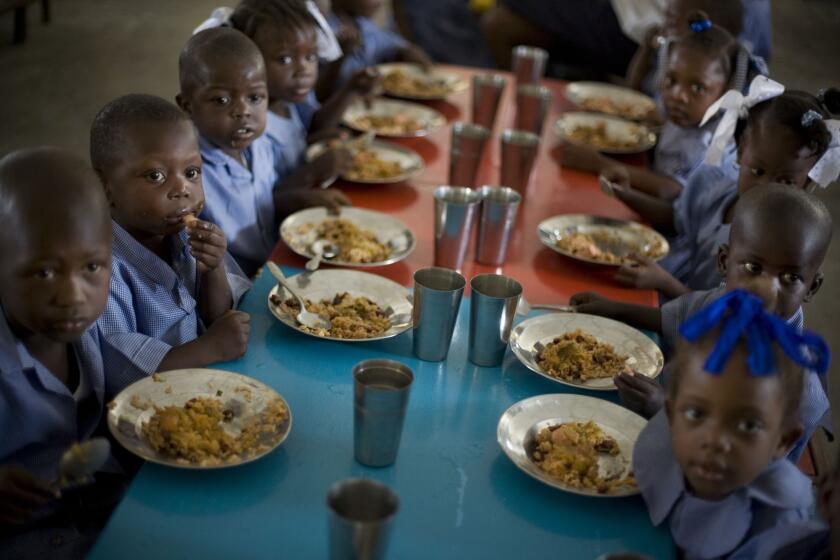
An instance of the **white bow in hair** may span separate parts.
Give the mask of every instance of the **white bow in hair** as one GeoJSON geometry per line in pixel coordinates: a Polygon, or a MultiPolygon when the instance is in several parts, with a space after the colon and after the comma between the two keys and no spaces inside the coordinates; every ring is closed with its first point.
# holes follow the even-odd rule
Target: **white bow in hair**
{"type": "Polygon", "coordinates": [[[226,26],[230,24],[230,18],[234,11],[234,9],[229,7],[218,7],[213,10],[210,17],[193,30],[193,35],[194,35],[204,30],[217,27],[226,26]]]}
{"type": "Polygon", "coordinates": [[[316,37],[318,54],[320,59],[331,62],[341,58],[343,52],[335,35],[332,29],[324,17],[314,0],[307,0],[306,5],[308,10],[317,22],[318,26],[316,37]]]}
{"type": "Polygon", "coordinates": [[[821,158],[814,166],[809,173],[809,178],[824,188],[836,180],[840,174],[840,120],[825,120],[824,123],[831,135],[831,140],[828,148],[821,158]]]}
{"type": "Polygon", "coordinates": [[[716,129],[704,159],[704,163],[715,166],[719,165],[729,143],[734,136],[738,120],[747,117],[750,108],[762,102],[781,95],[785,90],[783,85],[759,74],[750,85],[748,93],[745,97],[740,91],[730,90],[708,108],[701,123],[701,127],[717,115],[721,108],[725,111],[716,129]]]}

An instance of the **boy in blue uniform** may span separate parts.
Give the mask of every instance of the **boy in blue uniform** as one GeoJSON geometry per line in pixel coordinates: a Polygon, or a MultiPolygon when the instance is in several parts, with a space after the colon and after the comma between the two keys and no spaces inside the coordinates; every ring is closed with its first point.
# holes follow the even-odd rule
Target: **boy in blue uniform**
{"type": "Polygon", "coordinates": [[[91,127],[91,162],[99,175],[111,205],[113,237],[113,269],[109,302],[97,325],[108,343],[103,350],[110,384],[118,388],[156,371],[202,366],[239,357],[246,351],[249,317],[234,308],[250,284],[226,250],[225,234],[213,223],[196,219],[204,204],[200,155],[196,135],[189,118],[172,104],[156,96],[134,94],[122,97],[107,104],[97,115],[91,127]]]}
{"type": "Polygon", "coordinates": [[[79,559],[92,542],[93,533],[81,527],[93,512],[72,508],[72,497],[61,498],[52,485],[57,479],[59,458],[73,443],[90,437],[99,424],[108,398],[99,341],[93,324],[107,303],[111,264],[111,234],[107,203],[92,169],[83,161],[59,149],[39,148],[13,152],[0,162],[0,353],[0,558],[42,557],[79,559]]]}

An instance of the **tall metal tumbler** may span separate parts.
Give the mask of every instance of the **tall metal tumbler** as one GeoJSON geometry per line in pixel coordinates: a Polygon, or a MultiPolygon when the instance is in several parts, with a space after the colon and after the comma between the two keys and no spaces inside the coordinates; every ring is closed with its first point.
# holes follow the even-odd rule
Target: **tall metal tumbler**
{"type": "Polygon", "coordinates": [[[525,193],[538,151],[539,145],[539,137],[535,134],[525,131],[508,129],[502,132],[501,141],[501,184],[508,186],[522,194],[525,193]]]}
{"type": "Polygon", "coordinates": [[[353,368],[354,386],[354,448],[356,461],[371,467],[380,467],[392,464],[396,458],[409,397],[409,392],[414,376],[410,368],[396,361],[374,359],[360,362],[353,368]]]}
{"type": "Polygon", "coordinates": [[[513,48],[512,55],[512,70],[518,84],[538,84],[545,73],[546,64],[548,59],[548,52],[543,49],[530,46],[521,45],[513,48]]]}
{"type": "Polygon", "coordinates": [[[490,131],[483,126],[461,122],[456,122],[452,127],[450,157],[449,180],[450,185],[469,187],[476,187],[476,179],[484,148],[490,131]]]}
{"type": "Polygon", "coordinates": [[[491,130],[493,128],[500,101],[507,83],[507,80],[502,76],[494,74],[480,74],[473,77],[473,89],[472,122],[491,130]]]}
{"type": "Polygon", "coordinates": [[[484,186],[479,191],[482,200],[479,224],[479,231],[476,249],[476,260],[480,263],[498,267],[504,264],[519,205],[522,198],[519,193],[508,187],[484,186]]]}
{"type": "Polygon", "coordinates": [[[480,199],[478,191],[463,187],[440,186],[434,191],[435,209],[435,266],[449,268],[455,270],[461,269],[471,238],[472,228],[480,199]]]}
{"type": "Polygon", "coordinates": [[[331,560],[381,560],[385,558],[393,520],[399,506],[399,500],[396,494],[386,486],[376,481],[363,479],[349,479],[335,483],[328,492],[326,500],[329,511],[329,556],[331,560]]]}
{"type": "Polygon", "coordinates": [[[440,361],[446,358],[451,342],[466,281],[463,276],[451,269],[432,267],[418,270],[414,275],[413,322],[413,352],[419,359],[427,361],[440,361]]]}
{"type": "Polygon", "coordinates": [[[471,309],[470,318],[468,359],[473,363],[480,366],[491,367],[499,365],[502,361],[508,343],[516,308],[522,293],[522,286],[515,280],[505,276],[493,274],[480,274],[471,279],[471,309]]]}
{"type": "Polygon", "coordinates": [[[552,94],[551,90],[544,86],[528,84],[517,87],[516,104],[516,116],[515,125],[517,129],[531,132],[539,136],[541,135],[551,102],[552,98],[552,94]]]}

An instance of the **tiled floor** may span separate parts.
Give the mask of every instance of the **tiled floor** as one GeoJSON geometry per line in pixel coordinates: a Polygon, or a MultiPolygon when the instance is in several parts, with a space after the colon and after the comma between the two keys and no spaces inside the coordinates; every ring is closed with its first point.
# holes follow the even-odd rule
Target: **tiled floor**
{"type": "MultiPolygon", "coordinates": [[[[218,4],[218,0],[194,0],[188,2],[109,0],[62,0],[54,3],[53,21],[48,27],[40,24],[36,7],[30,8],[30,38],[24,46],[12,47],[9,43],[11,36],[11,15],[0,18],[0,75],[2,79],[0,90],[0,155],[19,147],[46,143],[67,146],[83,155],[87,153],[89,123],[99,108],[110,99],[127,92],[146,92],[172,99],[177,91],[177,54],[191,30],[218,4]]],[[[813,91],[828,85],[840,86],[840,66],[836,58],[840,52],[840,3],[836,0],[774,0],[775,55],[771,65],[773,76],[789,86],[813,91]]],[[[833,350],[840,353],[840,332],[833,323],[840,314],[840,241],[836,240],[825,266],[826,283],[822,291],[806,311],[808,325],[828,337],[833,350]]],[[[838,218],[840,214],[840,184],[820,194],[838,218]]],[[[840,407],[840,379],[833,383],[832,402],[840,407]]]]}

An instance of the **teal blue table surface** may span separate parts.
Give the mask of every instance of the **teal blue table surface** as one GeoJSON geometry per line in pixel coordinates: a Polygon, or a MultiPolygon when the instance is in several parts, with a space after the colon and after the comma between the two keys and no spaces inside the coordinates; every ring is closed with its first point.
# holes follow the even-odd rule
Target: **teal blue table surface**
{"type": "MultiPolygon", "coordinates": [[[[241,307],[251,314],[251,335],[246,357],[217,367],[253,376],[276,389],[289,403],[293,418],[291,433],[283,445],[260,461],[239,467],[213,471],[189,471],[144,464],[91,554],[91,559],[230,558],[318,559],[327,557],[327,510],[324,497],[331,483],[350,477],[372,478],[391,486],[400,496],[400,508],[394,523],[388,557],[393,559],[492,558],[532,558],[593,559],[606,552],[635,551],[660,559],[673,557],[673,546],[667,528],[653,528],[641,497],[614,499],[581,497],[550,488],[516,469],[495,443],[498,417],[513,403],[533,395],[573,391],[530,372],[508,350],[501,368],[480,368],[467,361],[468,299],[463,301],[448,359],[440,363],[421,362],[413,357],[410,331],[387,341],[364,343],[338,343],[318,340],[289,329],[270,314],[266,302],[273,280],[263,273],[241,307]],[[397,463],[387,468],[367,468],[353,461],[353,414],[352,365],[367,358],[391,358],[407,364],[415,374],[397,463]]],[[[579,392],[617,400],[614,393],[579,392]]]]}

